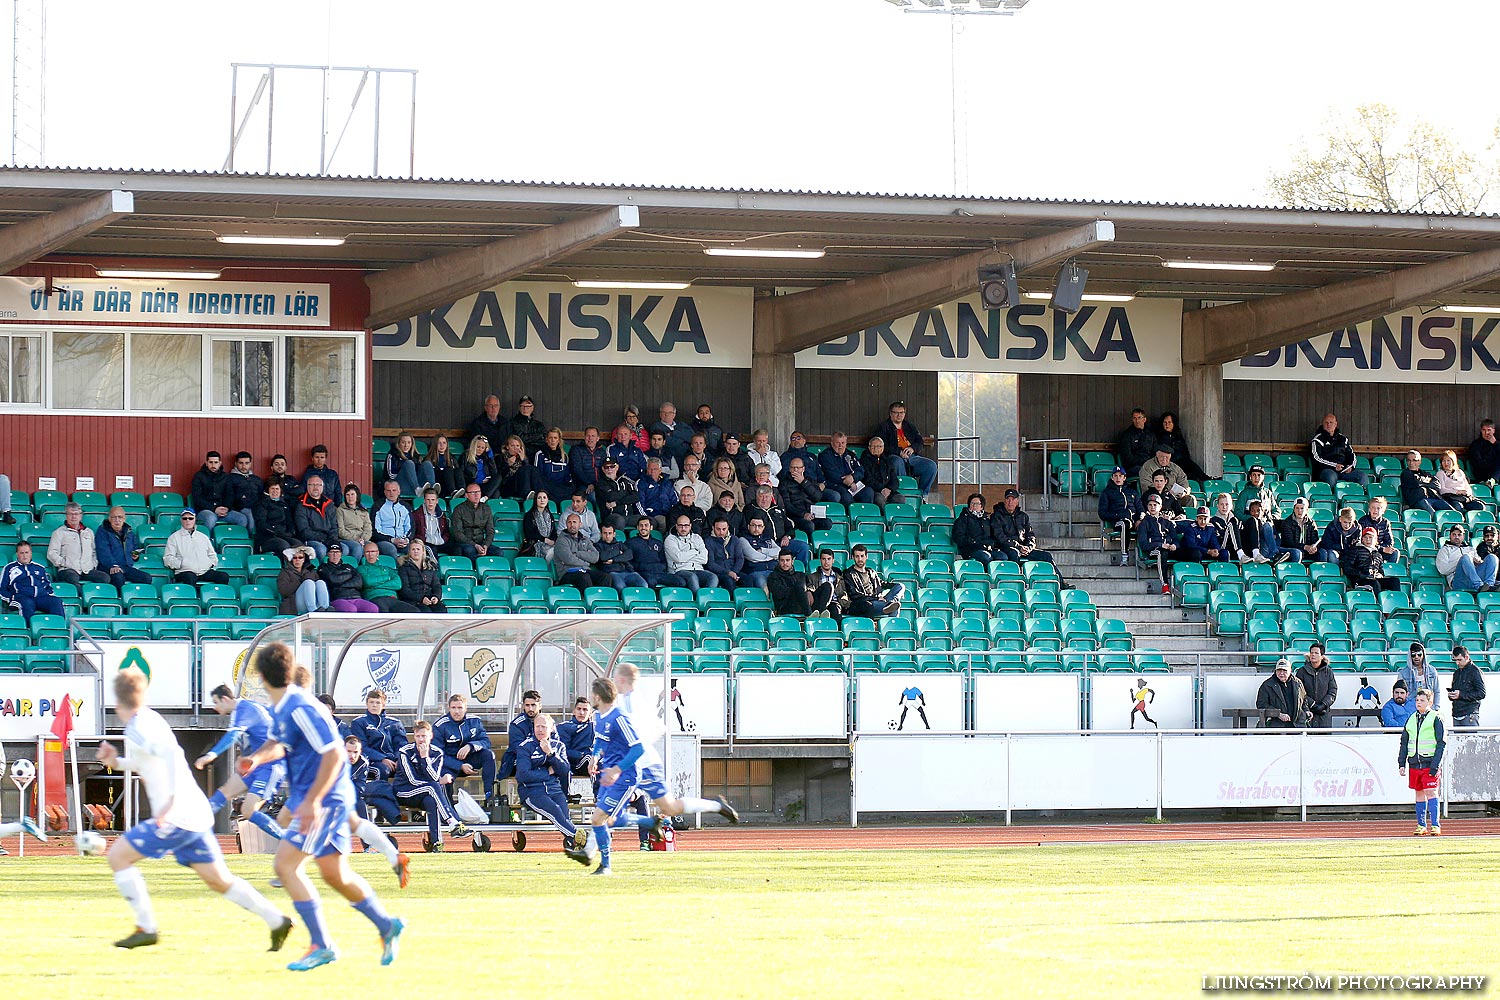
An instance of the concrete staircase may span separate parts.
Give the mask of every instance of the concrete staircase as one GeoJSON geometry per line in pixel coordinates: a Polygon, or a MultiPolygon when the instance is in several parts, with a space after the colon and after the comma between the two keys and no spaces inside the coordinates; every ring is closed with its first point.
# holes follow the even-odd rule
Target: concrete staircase
{"type": "Polygon", "coordinates": [[[1160,650],[1175,670],[1195,672],[1200,662],[1205,671],[1241,669],[1245,660],[1222,652],[1225,648],[1217,636],[1209,635],[1203,611],[1187,611],[1174,605],[1172,596],[1162,594],[1153,568],[1141,567],[1138,578],[1136,567],[1112,565],[1119,548],[1108,551],[1101,548],[1101,527],[1097,519],[1097,500],[1093,497],[1052,497],[1050,510],[1043,509],[1043,498],[1032,494],[1024,501],[1040,545],[1052,553],[1059,573],[1070,585],[1089,592],[1102,617],[1124,620],[1138,647],[1160,650]],[[1069,528],[1069,507],[1073,515],[1069,528]]]}

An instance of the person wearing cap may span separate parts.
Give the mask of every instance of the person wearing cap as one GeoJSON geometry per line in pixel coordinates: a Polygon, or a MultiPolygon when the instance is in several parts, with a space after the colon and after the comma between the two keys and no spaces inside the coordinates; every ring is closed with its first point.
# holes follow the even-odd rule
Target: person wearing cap
{"type": "Polygon", "coordinates": [[[1309,513],[1309,504],[1305,497],[1298,497],[1293,502],[1291,515],[1275,523],[1279,545],[1283,550],[1293,554],[1293,562],[1317,562],[1321,533],[1309,513]]]}
{"type": "Polygon", "coordinates": [[[1473,592],[1490,592],[1497,589],[1496,582],[1497,573],[1500,569],[1500,558],[1493,554],[1481,557],[1466,536],[1466,529],[1460,524],[1451,525],[1447,537],[1435,555],[1435,569],[1446,578],[1450,590],[1473,592]]]}
{"type": "Polygon", "coordinates": [[[920,493],[924,496],[932,491],[938,475],[937,463],[921,454],[925,441],[919,430],[907,417],[907,404],[898,400],[888,406],[888,418],[879,425],[872,436],[882,438],[886,451],[898,464],[898,475],[909,475],[918,479],[920,493]]]}
{"type": "Polygon", "coordinates": [[[1319,543],[1318,559],[1325,562],[1341,563],[1344,552],[1358,544],[1362,530],[1356,519],[1355,511],[1348,506],[1339,510],[1338,516],[1325,529],[1319,543]]]}
{"type": "Polygon", "coordinates": [[[1378,593],[1382,591],[1399,589],[1399,580],[1383,574],[1384,556],[1377,543],[1377,530],[1372,527],[1364,527],[1359,542],[1344,550],[1340,559],[1340,567],[1352,586],[1364,587],[1378,593]]]}
{"type": "Polygon", "coordinates": [[[734,469],[736,477],[743,486],[751,486],[755,483],[754,475],[755,463],[749,454],[744,450],[742,441],[736,432],[726,432],[722,440],[720,457],[730,461],[734,469]]]}
{"type": "Polygon", "coordinates": [[[1415,709],[1415,705],[1410,701],[1406,682],[1398,678],[1393,685],[1391,698],[1381,707],[1381,726],[1386,729],[1401,729],[1415,709]]]}
{"type": "Polygon", "coordinates": [[[1421,452],[1412,449],[1405,455],[1405,467],[1400,476],[1401,502],[1404,507],[1410,509],[1421,509],[1433,514],[1437,511],[1454,509],[1448,502],[1442,498],[1435,477],[1423,469],[1421,452]]]}
{"type": "Polygon", "coordinates": [[[1180,561],[1191,562],[1218,561],[1221,557],[1222,551],[1219,547],[1217,532],[1210,521],[1210,509],[1204,505],[1197,508],[1194,521],[1181,529],[1180,561]]]}
{"type": "Polygon", "coordinates": [[[281,597],[279,613],[285,615],[298,615],[327,610],[330,604],[330,597],[327,583],[321,579],[313,562],[314,552],[310,546],[304,545],[288,551],[277,581],[277,590],[281,597]]]}
{"type": "Polygon", "coordinates": [[[1362,470],[1358,469],[1356,456],[1348,437],[1339,431],[1337,417],[1331,411],[1324,416],[1320,429],[1313,436],[1310,447],[1312,462],[1317,478],[1331,487],[1340,481],[1357,483],[1362,486],[1368,487],[1368,475],[1362,470]]]}
{"type": "Polygon", "coordinates": [[[1011,487],[1005,491],[1002,501],[994,510],[991,517],[992,533],[995,543],[994,552],[997,558],[1002,558],[1021,563],[1035,561],[1053,563],[1054,559],[1051,553],[1037,547],[1037,537],[1029,522],[1029,516],[1020,506],[1020,492],[1011,487]]]}
{"type": "Polygon", "coordinates": [[[1248,513],[1250,502],[1257,499],[1261,502],[1262,516],[1269,520],[1279,519],[1282,513],[1277,491],[1265,482],[1265,469],[1259,465],[1253,465],[1247,472],[1247,481],[1239,496],[1239,507],[1242,512],[1248,513]]]}
{"type": "Polygon", "coordinates": [[[601,526],[606,523],[613,525],[622,535],[632,527],[638,514],[637,507],[639,496],[633,480],[626,478],[622,473],[620,463],[612,456],[604,461],[603,475],[597,484],[595,495],[601,526]]]}
{"type": "Polygon", "coordinates": [[[1446,743],[1444,723],[1433,707],[1433,690],[1423,687],[1415,695],[1415,711],[1407,720],[1402,730],[1398,755],[1398,763],[1401,774],[1408,777],[1409,787],[1414,791],[1417,826],[1414,836],[1440,835],[1440,809],[1438,799],[1441,763],[1446,743]]]}
{"type": "Polygon", "coordinates": [[[1124,556],[1144,514],[1144,508],[1140,494],[1134,487],[1128,485],[1126,470],[1118,465],[1113,469],[1108,484],[1099,492],[1098,515],[1106,531],[1112,530],[1119,533],[1121,544],[1121,556],[1119,564],[1124,565],[1124,556]]]}
{"type": "Polygon", "coordinates": [[[706,524],[711,533],[715,524],[722,521],[728,524],[730,537],[738,537],[743,534],[745,515],[736,504],[736,494],[726,489],[720,489],[717,494],[714,505],[709,508],[706,517],[706,524]]]}
{"type": "Polygon", "coordinates": [[[1138,476],[1142,466],[1154,455],[1156,444],[1156,435],[1148,426],[1148,419],[1145,409],[1135,408],[1131,414],[1131,423],[1117,438],[1115,452],[1118,464],[1125,469],[1128,478],[1138,476]]]}
{"type": "Polygon", "coordinates": [[[529,395],[519,397],[516,414],[508,419],[505,436],[518,436],[524,444],[525,455],[528,460],[539,448],[543,447],[547,428],[543,422],[535,417],[535,403],[529,395]]]}
{"type": "Polygon", "coordinates": [[[1338,688],[1337,681],[1322,643],[1314,642],[1309,647],[1303,663],[1296,671],[1296,677],[1303,687],[1306,697],[1305,703],[1309,714],[1309,723],[1312,728],[1327,729],[1332,727],[1332,710],[1337,702],[1338,688]]]}
{"type": "Polygon", "coordinates": [[[1138,553],[1142,561],[1154,561],[1158,574],[1162,594],[1170,594],[1167,565],[1178,558],[1178,536],[1175,522],[1162,514],[1160,495],[1151,494],[1145,498],[1146,512],[1139,526],[1137,542],[1138,553]]]}
{"type": "Polygon", "coordinates": [[[1404,684],[1409,693],[1425,687],[1433,691],[1440,689],[1436,667],[1430,662],[1423,643],[1413,641],[1410,646],[1406,662],[1398,671],[1398,681],[1404,684]]]}
{"type": "Polygon", "coordinates": [[[998,558],[1003,560],[1004,556],[996,556],[991,519],[985,508],[983,494],[976,492],[969,495],[965,509],[954,520],[951,531],[951,539],[961,558],[975,560],[986,565],[998,558]]]}
{"type": "Polygon", "coordinates": [[[180,528],[169,536],[163,554],[163,562],[172,571],[175,582],[195,585],[201,582],[209,583],[229,584],[229,577],[217,569],[218,555],[207,532],[197,530],[197,513],[191,509],[184,509],[180,516],[180,528]]]}
{"type": "Polygon", "coordinates": [[[1387,505],[1385,497],[1377,495],[1370,498],[1367,505],[1367,513],[1359,519],[1360,528],[1375,528],[1377,535],[1377,543],[1384,558],[1388,561],[1398,559],[1398,554],[1394,545],[1392,525],[1389,519],[1385,516],[1387,505]]]}
{"type": "Polygon", "coordinates": [[[1300,728],[1306,720],[1306,693],[1301,681],[1292,673],[1290,661],[1283,656],[1276,662],[1272,675],[1263,681],[1257,693],[1256,708],[1263,711],[1263,728],[1300,728]]]}
{"type": "Polygon", "coordinates": [[[1482,557],[1493,555],[1500,556],[1500,528],[1493,524],[1486,524],[1482,530],[1481,540],[1476,547],[1476,552],[1482,557]]]}
{"type": "Polygon", "coordinates": [[[1159,446],[1152,457],[1141,466],[1139,477],[1139,485],[1142,490],[1149,489],[1151,485],[1152,475],[1159,470],[1167,474],[1168,490],[1179,496],[1190,492],[1189,481],[1185,471],[1173,462],[1171,451],[1164,450],[1164,446],[1159,446]]]}
{"type": "Polygon", "coordinates": [[[1480,704],[1486,696],[1486,687],[1481,671],[1464,646],[1454,646],[1451,653],[1455,668],[1447,694],[1452,706],[1452,717],[1454,728],[1476,728],[1480,726],[1480,704]]]}

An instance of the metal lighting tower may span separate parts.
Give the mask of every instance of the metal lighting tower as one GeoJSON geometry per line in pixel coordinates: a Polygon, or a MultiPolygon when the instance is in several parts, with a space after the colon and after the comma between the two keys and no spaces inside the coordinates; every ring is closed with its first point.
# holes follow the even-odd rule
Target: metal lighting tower
{"type": "Polygon", "coordinates": [[[46,0],[12,0],[12,88],[10,165],[15,166],[43,166],[45,161],[46,0]]]}
{"type": "Polygon", "coordinates": [[[968,195],[967,102],[960,97],[959,76],[959,39],[962,33],[962,16],[1012,16],[1027,5],[1030,0],[885,0],[908,14],[949,14],[950,42],[950,74],[953,193],[956,197],[968,195]]]}

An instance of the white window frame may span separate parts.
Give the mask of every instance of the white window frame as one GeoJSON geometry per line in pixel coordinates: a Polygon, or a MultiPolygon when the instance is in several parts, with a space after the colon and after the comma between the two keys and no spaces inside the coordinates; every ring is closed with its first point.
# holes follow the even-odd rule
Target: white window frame
{"type": "Polygon", "coordinates": [[[279,382],[284,366],[284,349],[278,338],[261,332],[257,334],[230,334],[220,330],[213,330],[205,336],[205,355],[203,369],[206,377],[204,409],[216,415],[259,415],[280,414],[285,407],[284,393],[279,382]],[[271,405],[266,407],[242,405],[218,404],[213,401],[214,346],[220,343],[240,343],[255,342],[272,344],[271,405]]]}
{"type": "Polygon", "coordinates": [[[0,337],[6,338],[4,349],[7,354],[10,365],[8,369],[10,381],[4,388],[9,399],[0,403],[0,412],[37,413],[46,412],[48,379],[43,377],[38,401],[34,403],[28,402],[18,402],[14,400],[14,387],[15,377],[12,344],[13,339],[19,337],[33,337],[37,340],[34,363],[44,376],[51,371],[47,363],[47,343],[49,338],[39,331],[30,329],[0,327],[0,337]]]}

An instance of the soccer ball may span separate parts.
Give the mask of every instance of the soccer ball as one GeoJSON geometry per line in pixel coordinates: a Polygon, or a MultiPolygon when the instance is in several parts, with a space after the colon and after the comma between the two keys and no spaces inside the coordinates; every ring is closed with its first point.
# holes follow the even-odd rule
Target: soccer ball
{"type": "Polygon", "coordinates": [[[85,830],[75,837],[75,844],[81,855],[96,856],[103,853],[106,847],[106,839],[98,833],[85,830]]]}
{"type": "Polygon", "coordinates": [[[895,720],[889,720],[888,723],[888,729],[893,731],[898,728],[898,722],[895,720]]]}
{"type": "Polygon", "coordinates": [[[696,733],[698,728],[695,721],[689,721],[686,723],[685,730],[688,733],[696,733]]]}
{"type": "Polygon", "coordinates": [[[21,786],[30,785],[36,778],[36,767],[32,760],[23,758],[15,761],[11,764],[10,773],[12,781],[21,786]]]}

